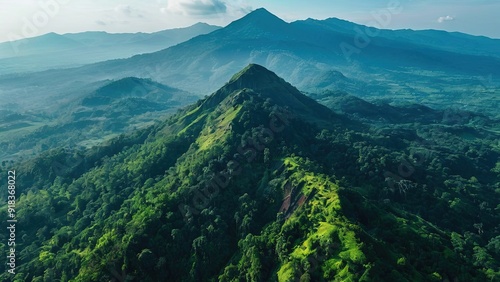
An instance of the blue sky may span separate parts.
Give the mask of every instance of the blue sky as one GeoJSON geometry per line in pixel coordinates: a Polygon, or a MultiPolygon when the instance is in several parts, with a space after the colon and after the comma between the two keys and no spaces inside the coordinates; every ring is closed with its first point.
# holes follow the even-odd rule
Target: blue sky
{"type": "Polygon", "coordinates": [[[313,0],[309,1],[299,0],[274,1],[250,0],[117,0],[0,0],[0,42],[35,36],[51,32],[63,33],[96,30],[112,32],[151,32],[171,28],[188,26],[197,22],[204,22],[223,26],[256,8],[263,7],[287,21],[310,18],[322,19],[333,17],[344,19],[358,23],[393,29],[407,28],[416,29],[439,29],[500,38],[500,16],[500,0],[389,0],[313,0]]]}

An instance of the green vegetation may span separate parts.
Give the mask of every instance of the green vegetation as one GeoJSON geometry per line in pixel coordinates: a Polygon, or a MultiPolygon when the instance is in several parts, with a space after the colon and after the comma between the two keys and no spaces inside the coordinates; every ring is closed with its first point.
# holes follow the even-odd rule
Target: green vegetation
{"type": "Polygon", "coordinates": [[[42,112],[36,111],[24,114],[18,114],[14,111],[4,111],[4,117],[0,118],[0,162],[6,160],[15,160],[31,158],[51,148],[60,147],[65,147],[73,149],[90,148],[122,133],[132,132],[138,129],[146,127],[159,120],[164,120],[166,115],[175,113],[178,108],[190,104],[196,100],[193,96],[186,92],[176,89],[145,79],[130,77],[107,83],[90,93],[75,95],[75,98],[63,102],[57,107],[42,112]]]}
{"type": "MultiPolygon", "coordinates": [[[[18,222],[23,225],[18,232],[18,269],[14,281],[106,281],[125,277],[130,281],[486,281],[498,281],[500,277],[499,197],[500,185],[498,135],[492,127],[495,122],[482,117],[467,119],[461,125],[452,123],[421,111],[395,107],[390,111],[377,113],[383,117],[376,122],[372,111],[378,107],[371,103],[355,114],[347,111],[347,106],[330,107],[345,110],[335,113],[305,96],[271,72],[259,66],[250,65],[217,92],[161,122],[107,141],[100,146],[80,151],[49,150],[36,158],[15,165],[18,175],[18,222]],[[407,119],[394,124],[390,120],[399,116],[404,111],[407,119]],[[57,164],[58,170],[47,170],[57,164]]],[[[1,178],[5,176],[10,163],[0,169],[1,178]]],[[[10,279],[3,268],[1,280],[10,279]]],[[[0,244],[5,244],[7,238],[1,233],[0,244]]]]}

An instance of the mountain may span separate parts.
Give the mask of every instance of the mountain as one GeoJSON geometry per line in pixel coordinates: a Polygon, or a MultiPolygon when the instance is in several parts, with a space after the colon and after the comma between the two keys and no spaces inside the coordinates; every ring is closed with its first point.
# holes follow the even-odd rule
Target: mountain
{"type": "Polygon", "coordinates": [[[376,34],[373,39],[380,38],[389,39],[400,44],[408,44],[424,46],[424,47],[446,51],[471,55],[499,57],[498,47],[500,43],[500,39],[495,39],[482,36],[475,36],[457,32],[449,32],[438,30],[413,30],[409,29],[395,30],[391,30],[379,29],[372,27],[357,24],[336,18],[329,18],[325,20],[316,20],[310,18],[304,21],[298,21],[298,23],[306,25],[321,26],[325,28],[329,28],[339,33],[350,34],[354,31],[367,34],[376,34]]]}
{"type": "Polygon", "coordinates": [[[482,36],[474,36],[458,32],[448,32],[437,30],[424,30],[420,31],[406,30],[397,30],[392,33],[388,31],[383,31],[385,37],[401,41],[408,41],[414,44],[422,45],[451,52],[455,52],[473,55],[500,57],[498,46],[500,39],[494,39],[482,36]],[[456,47],[460,45],[460,49],[456,47]]]}
{"type": "Polygon", "coordinates": [[[129,77],[111,82],[89,94],[77,100],[76,106],[66,113],[71,115],[71,120],[77,121],[81,121],[82,117],[88,117],[98,120],[104,118],[112,118],[108,122],[126,127],[132,126],[131,118],[141,120],[141,115],[146,114],[150,116],[155,112],[159,112],[159,115],[163,115],[168,110],[172,111],[196,101],[196,97],[184,91],[167,86],[147,79],[142,79],[133,77],[129,77]]]}
{"type": "Polygon", "coordinates": [[[221,34],[223,38],[228,39],[233,35],[238,34],[238,36],[249,39],[287,39],[290,35],[287,23],[281,19],[267,11],[265,8],[261,8],[255,10],[244,17],[229,24],[221,34]]]}
{"type": "Polygon", "coordinates": [[[226,85],[206,101],[210,105],[216,105],[225,99],[227,95],[236,91],[249,89],[247,91],[240,94],[245,97],[244,93],[251,92],[257,92],[264,99],[268,99],[271,103],[288,108],[296,113],[300,113],[307,117],[316,116],[320,117],[331,118],[332,114],[329,110],[303,94],[290,84],[280,78],[274,73],[257,64],[251,64],[233,76],[226,85]]]}
{"type": "MultiPolygon", "coordinates": [[[[111,281],[498,281],[500,268],[498,197],[500,154],[496,142],[498,134],[481,129],[484,139],[465,134],[468,124],[445,132],[440,128],[387,123],[385,129],[368,122],[362,128],[307,97],[274,73],[259,65],[251,64],[236,74],[217,91],[159,123],[113,139],[102,145],[82,151],[56,149],[16,166],[17,182],[17,219],[24,226],[16,230],[17,274],[21,281],[111,281]]],[[[12,165],[3,163],[0,173],[2,183],[12,165]]],[[[5,263],[0,278],[9,279],[5,263]]],[[[8,234],[0,233],[0,242],[6,242],[8,234]]],[[[135,79],[130,79],[121,84],[135,83],[135,79]]]]}
{"type": "Polygon", "coordinates": [[[185,102],[186,101],[193,102],[193,97],[189,97],[188,93],[149,80],[132,77],[128,77],[115,81],[111,82],[95,91],[83,99],[81,103],[84,106],[93,106],[94,110],[96,105],[108,105],[119,99],[134,98],[139,98],[144,99],[150,102],[158,103],[185,104],[183,105],[190,104],[185,102]]]}
{"type": "Polygon", "coordinates": [[[166,115],[174,112],[179,108],[190,104],[196,101],[196,97],[184,91],[177,89],[146,79],[129,77],[118,80],[102,82],[97,88],[89,93],[73,93],[73,97],[66,97],[42,113],[35,114],[31,112],[21,114],[16,111],[6,112],[5,118],[0,119],[0,134],[3,138],[0,142],[1,153],[0,161],[24,158],[39,154],[51,148],[58,147],[91,147],[117,135],[135,130],[147,126],[166,115]]]}
{"type": "Polygon", "coordinates": [[[106,79],[117,79],[130,76],[147,78],[200,95],[207,90],[214,91],[235,73],[250,63],[257,63],[272,69],[303,91],[318,92],[325,90],[342,90],[364,99],[391,98],[396,101],[409,101],[435,107],[452,105],[456,107],[466,107],[470,110],[481,110],[497,116],[500,59],[497,51],[500,47],[500,41],[487,38],[425,31],[397,31],[369,29],[368,34],[378,34],[375,38],[367,35],[367,27],[334,19],[296,21],[288,24],[264,9],[258,9],[225,27],[157,52],[139,55],[126,59],[114,60],[61,71],[55,70],[30,74],[0,76],[0,85],[16,93],[26,88],[26,81],[37,85],[42,92],[50,91],[54,83],[61,85],[68,81],[89,82],[106,79]],[[440,36],[451,39],[447,45],[436,40],[440,36]],[[473,47],[484,43],[484,49],[473,47]],[[464,48],[455,47],[459,42],[464,48]],[[199,81],[207,82],[200,86],[199,81]]]}
{"type": "Polygon", "coordinates": [[[348,94],[344,92],[334,92],[328,91],[320,94],[311,93],[309,96],[318,102],[326,106],[338,114],[349,116],[351,119],[380,125],[385,124],[400,124],[417,123],[421,125],[435,124],[460,125],[472,123],[476,126],[485,126],[494,128],[497,121],[484,114],[470,111],[453,108],[449,108],[438,110],[418,104],[407,103],[405,104],[392,104],[383,100],[377,100],[370,102],[348,94]]]}
{"type": "Polygon", "coordinates": [[[203,23],[198,23],[189,27],[166,30],[152,33],[120,33],[112,34],[104,32],[88,32],[64,34],[49,33],[41,36],[9,42],[0,43],[0,74],[23,72],[32,72],[55,68],[65,68],[114,59],[130,57],[134,55],[158,51],[185,41],[196,36],[209,33],[220,28],[203,23]]]}
{"type": "Polygon", "coordinates": [[[65,36],[54,33],[49,33],[44,35],[32,38],[26,39],[22,39],[17,41],[0,43],[0,59],[3,59],[21,56],[34,55],[39,55],[55,51],[61,51],[81,47],[79,42],[65,36]]]}

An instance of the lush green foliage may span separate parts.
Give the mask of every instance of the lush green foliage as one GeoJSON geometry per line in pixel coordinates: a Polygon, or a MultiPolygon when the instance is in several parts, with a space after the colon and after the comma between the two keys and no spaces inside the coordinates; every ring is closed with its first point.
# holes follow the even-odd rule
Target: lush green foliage
{"type": "MultiPolygon", "coordinates": [[[[372,122],[370,114],[357,113],[362,117],[355,121],[336,114],[305,96],[261,67],[251,65],[214,94],[157,125],[111,140],[103,146],[81,152],[52,151],[16,167],[19,174],[19,258],[16,281],[108,281],[125,277],[134,281],[452,281],[498,281],[500,274],[499,202],[500,172],[498,134],[486,127],[475,126],[471,123],[455,126],[440,122],[404,123],[372,122]],[[64,167],[57,171],[46,171],[54,162],[64,167]]],[[[7,242],[2,233],[0,243],[7,242]]]]}
{"type": "Polygon", "coordinates": [[[173,114],[179,107],[188,105],[196,101],[195,97],[184,91],[166,86],[147,79],[131,77],[105,83],[93,91],[76,94],[56,106],[46,109],[20,114],[21,109],[2,112],[3,116],[0,120],[0,161],[6,161],[31,158],[51,148],[66,147],[75,150],[79,148],[88,148],[113,138],[122,133],[129,133],[152,124],[159,120],[163,120],[168,113],[173,114]]]}

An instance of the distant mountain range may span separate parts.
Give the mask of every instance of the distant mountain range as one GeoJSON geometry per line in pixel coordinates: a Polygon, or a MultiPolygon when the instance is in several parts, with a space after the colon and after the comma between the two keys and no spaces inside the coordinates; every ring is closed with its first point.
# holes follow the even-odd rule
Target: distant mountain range
{"type": "Polygon", "coordinates": [[[0,75],[0,84],[6,93],[13,93],[34,86],[43,93],[52,91],[56,84],[59,92],[68,90],[62,86],[71,80],[73,88],[79,83],[89,83],[105,79],[119,79],[125,77],[140,77],[147,78],[200,95],[214,90],[236,72],[249,63],[257,63],[272,69],[303,91],[318,92],[325,90],[342,90],[367,99],[392,97],[393,101],[423,103],[436,107],[444,104],[485,110],[492,113],[499,104],[500,40],[439,31],[383,30],[369,29],[371,35],[365,43],[360,43],[360,37],[366,36],[367,27],[334,18],[320,21],[311,19],[287,23],[264,9],[258,9],[225,27],[157,52],[139,55],[124,59],[113,60],[70,69],[49,71],[20,75],[0,75]],[[469,99],[472,95],[479,99],[469,99]]]}
{"type": "Polygon", "coordinates": [[[150,53],[178,44],[196,36],[209,33],[221,27],[199,23],[185,28],[170,29],[152,33],[124,33],[112,34],[104,32],[90,32],[62,34],[51,33],[36,37],[10,42],[0,43],[0,74],[39,71],[51,68],[65,68],[114,59],[130,57],[137,54],[150,53]]]}
{"type": "MultiPolygon", "coordinates": [[[[413,39],[406,40],[397,32],[384,31],[380,34],[390,34],[392,38],[381,36],[373,38],[363,49],[356,45],[357,30],[363,30],[363,26],[350,24],[351,28],[347,27],[344,21],[333,19],[322,21],[307,20],[287,23],[263,9],[259,9],[221,29],[204,36],[200,36],[176,46],[154,53],[137,56],[124,60],[117,60],[75,70],[75,72],[88,72],[94,68],[114,75],[122,73],[130,75],[138,68],[143,69],[147,67],[160,70],[156,73],[146,74],[159,81],[172,83],[177,87],[200,94],[206,86],[200,87],[194,82],[200,78],[209,81],[211,90],[227,80],[231,75],[249,63],[255,62],[276,70],[282,76],[304,90],[317,89],[320,83],[325,88],[338,81],[337,76],[331,77],[329,73],[340,72],[354,80],[367,81],[356,75],[361,73],[370,78],[369,74],[377,70],[391,79],[402,77],[397,72],[405,73],[419,71],[424,72],[445,72],[454,75],[477,76],[500,73],[500,57],[493,47],[484,52],[490,57],[469,55],[474,52],[472,48],[455,48],[464,49],[466,53],[443,51],[451,48],[456,40],[438,49],[432,41],[426,45],[411,43],[423,41],[421,33],[407,31],[405,36],[413,39]],[[318,76],[324,77],[324,81],[309,81],[318,76]]],[[[486,39],[478,36],[478,42],[486,41],[500,48],[500,40],[486,39]]],[[[438,38],[437,34],[430,38],[438,38]]]]}

